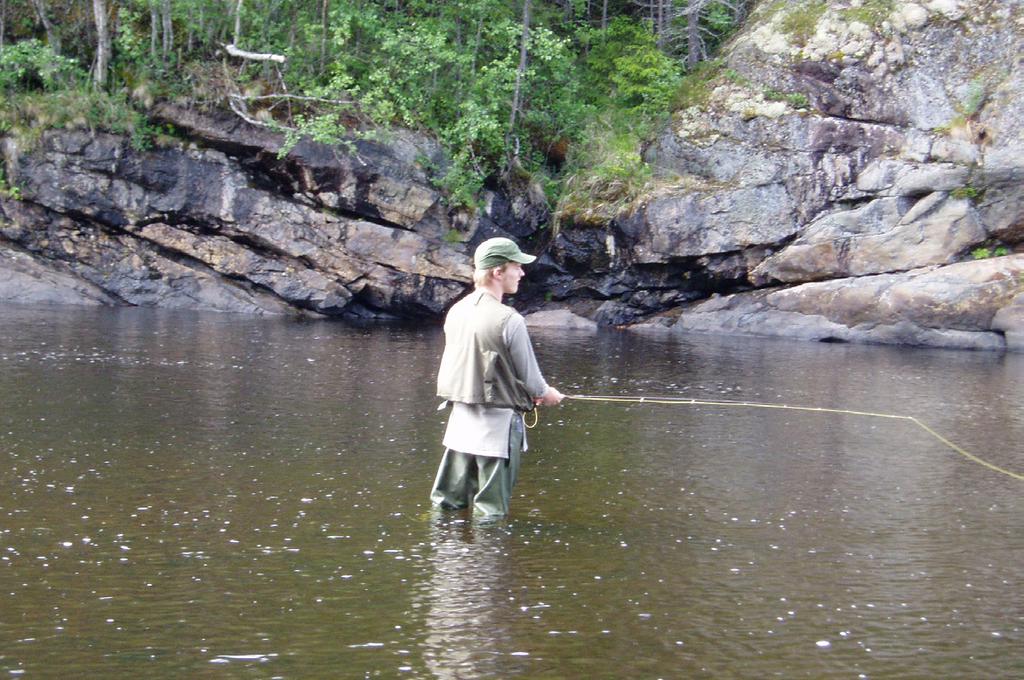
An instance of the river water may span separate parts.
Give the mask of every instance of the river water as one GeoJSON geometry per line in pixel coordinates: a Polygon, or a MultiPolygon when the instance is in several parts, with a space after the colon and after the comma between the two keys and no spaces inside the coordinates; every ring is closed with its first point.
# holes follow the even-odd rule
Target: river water
{"type": "MultiPolygon", "coordinates": [[[[5,309],[0,316],[0,672],[11,677],[391,678],[1016,677],[1024,676],[1024,481],[972,460],[909,421],[858,415],[749,408],[571,401],[540,413],[508,519],[490,523],[431,511],[426,498],[438,459],[445,414],[437,412],[432,383],[443,340],[436,327],[369,327],[145,310],[5,309]]],[[[689,336],[681,338],[533,332],[539,360],[549,380],[568,393],[758,401],[915,416],[962,449],[1005,471],[1024,473],[1024,356],[689,336]]]]}

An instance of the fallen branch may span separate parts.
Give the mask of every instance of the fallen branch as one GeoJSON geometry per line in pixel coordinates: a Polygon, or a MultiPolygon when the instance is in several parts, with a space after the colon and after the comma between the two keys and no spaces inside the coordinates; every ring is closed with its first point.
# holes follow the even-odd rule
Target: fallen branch
{"type": "Polygon", "coordinates": [[[259,53],[251,52],[239,49],[233,44],[228,44],[223,46],[229,55],[252,61],[270,61],[278,63],[285,63],[287,58],[285,56],[271,53],[259,53]]]}

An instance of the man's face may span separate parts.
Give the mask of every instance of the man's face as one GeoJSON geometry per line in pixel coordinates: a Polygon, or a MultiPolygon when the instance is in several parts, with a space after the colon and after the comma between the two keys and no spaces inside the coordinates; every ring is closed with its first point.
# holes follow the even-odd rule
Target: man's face
{"type": "Polygon", "coordinates": [[[503,293],[511,295],[517,292],[520,281],[525,274],[521,264],[514,262],[509,262],[497,273],[501,284],[503,293]]]}

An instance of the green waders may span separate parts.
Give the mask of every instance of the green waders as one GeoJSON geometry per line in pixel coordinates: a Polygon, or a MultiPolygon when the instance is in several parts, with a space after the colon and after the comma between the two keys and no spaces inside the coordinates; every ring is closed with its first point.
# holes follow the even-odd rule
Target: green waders
{"type": "Polygon", "coordinates": [[[511,493],[517,479],[523,442],[523,420],[519,414],[514,414],[510,428],[508,458],[474,455],[446,449],[438,470],[430,498],[433,504],[446,509],[459,509],[468,507],[472,500],[474,515],[508,515],[511,493]]]}

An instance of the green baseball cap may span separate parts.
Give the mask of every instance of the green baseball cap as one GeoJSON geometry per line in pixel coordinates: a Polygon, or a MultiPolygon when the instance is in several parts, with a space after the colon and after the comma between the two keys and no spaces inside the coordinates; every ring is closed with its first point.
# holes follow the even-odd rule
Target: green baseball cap
{"type": "Polygon", "coordinates": [[[537,257],[523,253],[512,240],[502,237],[495,237],[482,242],[476,249],[474,255],[475,269],[484,270],[500,266],[509,261],[527,264],[535,261],[537,257]]]}

